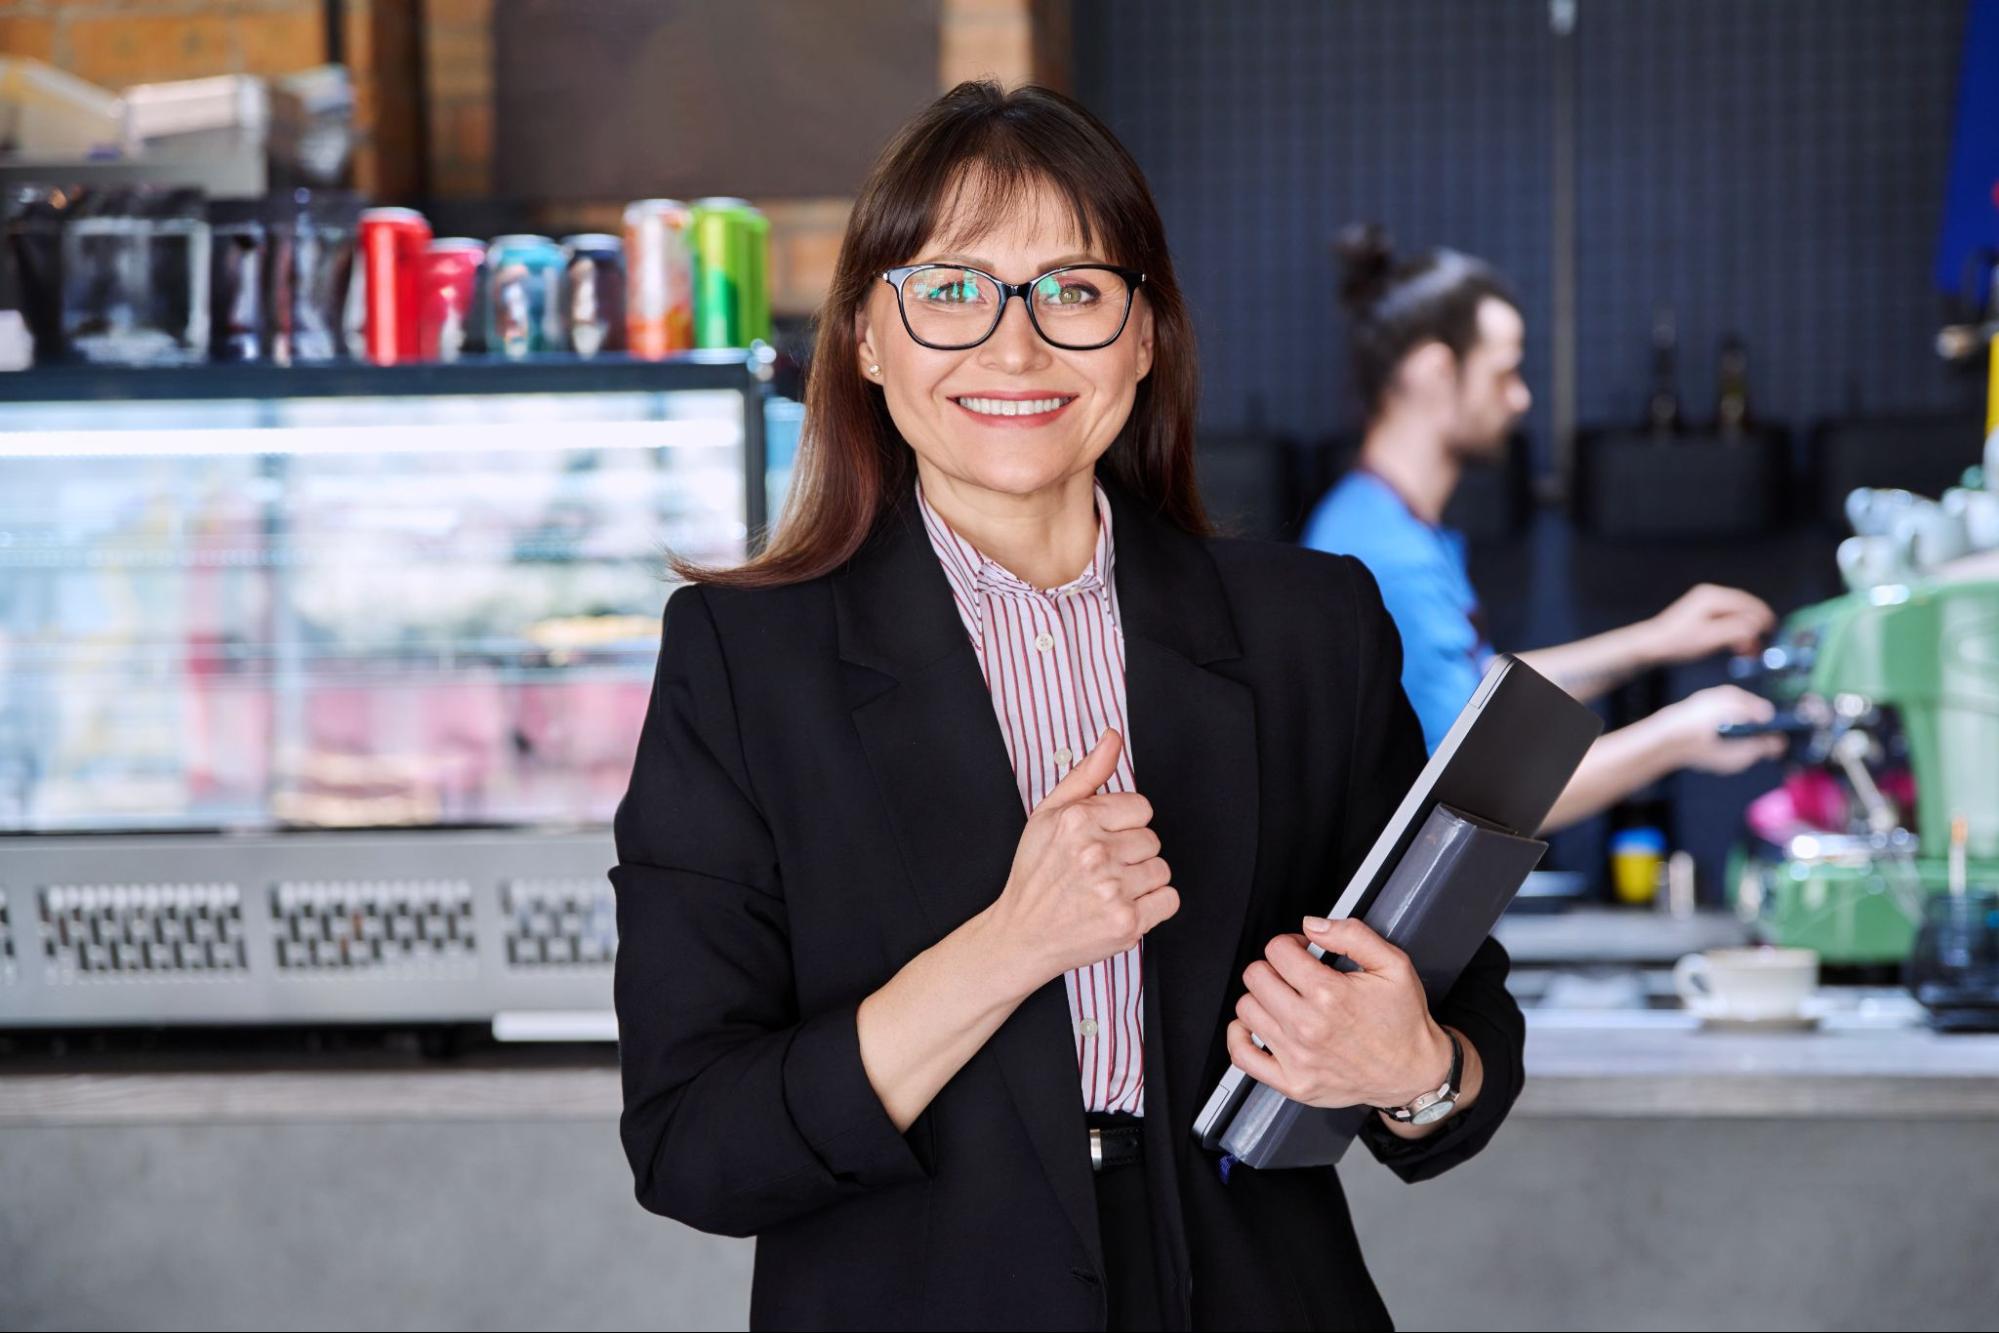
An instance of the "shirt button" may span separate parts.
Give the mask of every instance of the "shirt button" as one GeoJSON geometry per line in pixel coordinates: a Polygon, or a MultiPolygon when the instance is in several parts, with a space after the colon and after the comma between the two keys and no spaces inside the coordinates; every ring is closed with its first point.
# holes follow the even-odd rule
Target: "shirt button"
{"type": "Polygon", "coordinates": [[[1058,766],[1068,766],[1073,758],[1073,752],[1066,746],[1055,751],[1053,758],[1058,766]]]}
{"type": "Polygon", "coordinates": [[[1054,641],[1053,635],[1045,631],[1036,636],[1033,642],[1036,649],[1045,652],[1052,648],[1054,641]]]}
{"type": "Polygon", "coordinates": [[[1094,1019],[1084,1019],[1080,1025],[1080,1030],[1085,1037],[1092,1037],[1098,1034],[1099,1026],[1098,1021],[1094,1019]]]}

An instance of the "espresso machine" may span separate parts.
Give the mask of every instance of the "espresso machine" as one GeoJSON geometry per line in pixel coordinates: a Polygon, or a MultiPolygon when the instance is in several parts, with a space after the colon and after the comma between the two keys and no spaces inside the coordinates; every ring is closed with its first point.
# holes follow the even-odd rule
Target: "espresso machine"
{"type": "Polygon", "coordinates": [[[1953,851],[1957,886],[1999,890],[1999,486],[1999,432],[1994,432],[1982,480],[1976,469],[1940,503],[1897,492],[1855,492],[1847,506],[1857,532],[1839,552],[1849,593],[1793,613],[1765,653],[1733,663],[1732,673],[1779,704],[1776,720],[1739,731],[1781,730],[1791,738],[1785,783],[1752,803],[1745,819],[1751,835],[1737,852],[1729,878],[1734,907],[1768,943],[1814,949],[1834,975],[1871,976],[1899,966],[1909,957],[1930,896],[1953,889],[1953,851]]]}

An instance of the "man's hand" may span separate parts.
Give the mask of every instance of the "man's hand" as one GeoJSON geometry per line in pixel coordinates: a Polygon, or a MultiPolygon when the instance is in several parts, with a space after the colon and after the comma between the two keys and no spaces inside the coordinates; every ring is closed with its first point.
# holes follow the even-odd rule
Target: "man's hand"
{"type": "Polygon", "coordinates": [[[1744,590],[1703,583],[1692,588],[1664,610],[1642,624],[1646,654],[1651,664],[1660,665],[1694,661],[1725,649],[1737,653],[1753,653],[1760,648],[1762,639],[1775,627],[1776,615],[1765,602],[1744,590]]]}

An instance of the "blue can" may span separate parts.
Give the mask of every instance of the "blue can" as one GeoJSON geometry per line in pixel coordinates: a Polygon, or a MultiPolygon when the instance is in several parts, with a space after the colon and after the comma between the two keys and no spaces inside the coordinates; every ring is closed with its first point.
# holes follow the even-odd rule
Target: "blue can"
{"type": "Polygon", "coordinates": [[[547,236],[516,234],[495,238],[487,249],[487,296],[486,329],[488,350],[514,360],[533,354],[567,349],[568,340],[562,288],[567,259],[563,248],[547,236]]]}

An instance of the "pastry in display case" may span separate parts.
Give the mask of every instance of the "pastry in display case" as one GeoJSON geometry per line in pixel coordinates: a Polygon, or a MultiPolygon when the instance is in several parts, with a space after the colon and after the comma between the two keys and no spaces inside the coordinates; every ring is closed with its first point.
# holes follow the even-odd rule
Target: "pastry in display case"
{"type": "Polygon", "coordinates": [[[624,792],[652,681],[670,552],[705,562],[741,560],[766,513],[763,435],[770,361],[763,348],[647,363],[609,356],[557,364],[56,370],[0,379],[0,918],[12,970],[0,974],[0,1026],[483,1020],[508,1010],[609,1010],[611,817],[624,792]]]}

